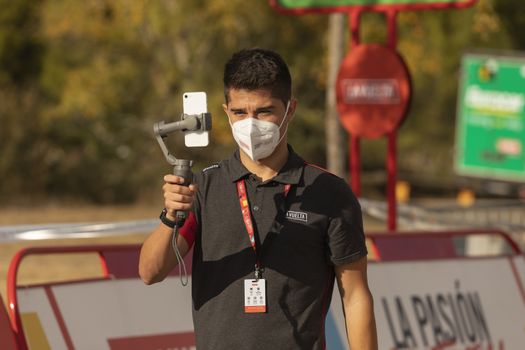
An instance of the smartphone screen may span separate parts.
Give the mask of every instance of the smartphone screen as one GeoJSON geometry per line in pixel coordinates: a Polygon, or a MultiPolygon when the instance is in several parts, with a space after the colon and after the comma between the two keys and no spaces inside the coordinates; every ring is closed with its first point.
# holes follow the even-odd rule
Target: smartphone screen
{"type": "MultiPolygon", "coordinates": [[[[183,94],[183,113],[188,115],[192,115],[199,114],[207,112],[207,97],[205,92],[187,92],[183,94]]],[[[184,132],[185,136],[185,147],[204,147],[209,144],[209,140],[208,131],[188,131],[184,132]]]]}

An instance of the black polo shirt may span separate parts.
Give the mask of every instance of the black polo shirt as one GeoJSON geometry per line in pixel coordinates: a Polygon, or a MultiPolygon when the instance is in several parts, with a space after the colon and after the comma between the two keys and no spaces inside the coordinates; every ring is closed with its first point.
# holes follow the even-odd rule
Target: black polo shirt
{"type": "Polygon", "coordinates": [[[197,350],[218,349],[325,349],[324,331],[325,317],[330,303],[334,281],[334,266],[352,262],[367,254],[363,231],[361,210],[357,200],[344,180],[317,167],[307,164],[290,148],[289,159],[276,177],[262,183],[241,164],[238,151],[229,159],[206,169],[194,177],[198,187],[197,199],[195,203],[194,248],[192,282],[193,312],[197,350]],[[267,313],[244,314],[244,280],[254,278],[255,254],[250,243],[239,204],[236,181],[245,180],[259,251],[267,287],[267,313]],[[288,195],[283,194],[286,183],[292,185],[288,195]]]}

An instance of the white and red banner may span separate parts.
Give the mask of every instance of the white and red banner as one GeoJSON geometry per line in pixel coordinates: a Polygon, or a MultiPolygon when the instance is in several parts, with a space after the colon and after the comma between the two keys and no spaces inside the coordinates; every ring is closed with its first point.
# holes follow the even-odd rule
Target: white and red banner
{"type": "Polygon", "coordinates": [[[138,279],[99,280],[62,284],[50,286],[22,288],[18,290],[19,309],[28,343],[30,349],[74,349],[121,350],[125,349],[144,350],[191,350],[195,348],[191,310],[191,287],[182,287],[178,277],[168,277],[165,281],[159,284],[148,286],[138,279]]]}
{"type": "MultiPolygon", "coordinates": [[[[463,350],[516,350],[523,349],[525,345],[525,260],[523,256],[507,257],[481,258],[417,261],[369,263],[369,283],[374,297],[375,311],[379,340],[379,349],[392,350],[402,349],[463,350]]],[[[346,341],[343,318],[338,293],[334,291],[334,296],[330,317],[334,317],[335,330],[341,339],[336,342],[327,338],[329,350],[331,342],[340,344],[346,341]]]]}
{"type": "MultiPolygon", "coordinates": [[[[411,349],[452,350],[522,350],[525,343],[525,258],[521,255],[484,258],[458,258],[427,260],[373,262],[369,264],[369,283],[373,294],[379,339],[379,349],[392,350],[411,349]]],[[[195,350],[191,309],[191,288],[181,286],[178,276],[171,276],[161,283],[146,287],[139,278],[91,280],[48,285],[17,288],[18,308],[29,349],[166,350],[195,350]]],[[[346,334],[341,302],[336,287],[326,323],[327,350],[347,349],[346,334]]]]}

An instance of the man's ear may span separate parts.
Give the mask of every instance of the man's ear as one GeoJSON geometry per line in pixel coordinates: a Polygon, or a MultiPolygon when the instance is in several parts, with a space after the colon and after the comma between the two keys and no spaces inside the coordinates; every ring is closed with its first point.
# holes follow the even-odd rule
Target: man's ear
{"type": "Polygon", "coordinates": [[[296,109],[298,102],[295,98],[291,98],[290,101],[289,109],[288,113],[289,115],[288,119],[289,118],[288,122],[289,122],[294,118],[296,109]]]}
{"type": "Polygon", "coordinates": [[[228,105],[226,104],[222,104],[223,109],[226,114],[227,114],[228,110],[228,105]]]}

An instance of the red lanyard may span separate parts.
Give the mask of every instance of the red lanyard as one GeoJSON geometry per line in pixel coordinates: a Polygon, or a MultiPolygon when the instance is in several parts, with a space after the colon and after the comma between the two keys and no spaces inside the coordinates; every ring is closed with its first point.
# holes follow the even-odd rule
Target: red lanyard
{"type": "MultiPolygon", "coordinates": [[[[257,252],[253,223],[251,215],[250,210],[249,202],[247,196],[245,180],[243,179],[236,182],[238,195],[242,214],[244,222],[249,238],[251,245],[256,255],[255,276],[257,280],[260,276],[261,266],[257,252]]],[[[285,184],[284,190],[284,194],[285,198],[286,198],[291,187],[291,184],[285,184]]]]}

